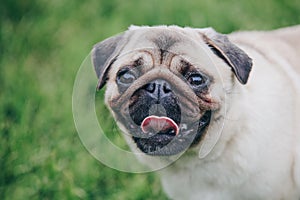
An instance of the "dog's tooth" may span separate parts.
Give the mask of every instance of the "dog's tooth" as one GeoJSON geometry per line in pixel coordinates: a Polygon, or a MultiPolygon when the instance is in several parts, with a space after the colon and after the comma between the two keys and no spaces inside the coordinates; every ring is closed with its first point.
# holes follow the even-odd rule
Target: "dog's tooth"
{"type": "Polygon", "coordinates": [[[187,128],[187,124],[182,124],[181,127],[182,130],[186,130],[187,128]]]}

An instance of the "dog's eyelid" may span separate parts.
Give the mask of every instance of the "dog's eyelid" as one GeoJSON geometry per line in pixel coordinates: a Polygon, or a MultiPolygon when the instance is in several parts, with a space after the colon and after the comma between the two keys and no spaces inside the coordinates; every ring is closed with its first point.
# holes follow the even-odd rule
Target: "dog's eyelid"
{"type": "Polygon", "coordinates": [[[122,68],[117,72],[117,76],[119,76],[131,70],[128,66],[122,68]]]}
{"type": "Polygon", "coordinates": [[[192,71],[188,71],[190,72],[186,73],[185,78],[188,79],[189,77],[199,75],[206,79],[209,79],[211,77],[209,76],[205,73],[202,72],[198,70],[194,70],[192,71]]]}
{"type": "Polygon", "coordinates": [[[125,66],[118,70],[120,71],[117,72],[117,76],[118,76],[125,73],[129,71],[133,71],[131,72],[136,73],[136,71],[137,71],[135,66],[131,65],[127,65],[125,66]]]}

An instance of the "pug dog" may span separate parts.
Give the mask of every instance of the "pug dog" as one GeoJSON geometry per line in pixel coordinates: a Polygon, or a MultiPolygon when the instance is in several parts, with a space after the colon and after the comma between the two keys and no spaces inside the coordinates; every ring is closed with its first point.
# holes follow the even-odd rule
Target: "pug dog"
{"type": "Polygon", "coordinates": [[[300,200],[300,194],[300,49],[300,25],[271,31],[260,31],[238,32],[227,35],[221,34],[210,28],[201,29],[175,26],[132,26],[123,33],[105,40],[95,45],[92,51],[92,62],[99,81],[97,87],[101,90],[106,84],[105,101],[133,152],[144,155],[142,162],[152,166],[166,158],[170,158],[180,154],[178,160],[160,171],[163,189],[171,199],[231,200],[235,199],[268,200],[300,200]],[[156,162],[151,158],[157,158],[156,162]]]}

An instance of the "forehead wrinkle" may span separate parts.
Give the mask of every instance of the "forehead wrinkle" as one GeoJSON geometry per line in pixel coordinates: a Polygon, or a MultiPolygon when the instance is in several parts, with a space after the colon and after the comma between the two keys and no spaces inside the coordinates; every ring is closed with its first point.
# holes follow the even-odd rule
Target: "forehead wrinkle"
{"type": "Polygon", "coordinates": [[[151,39],[151,40],[154,44],[158,49],[159,49],[160,53],[159,57],[160,55],[159,63],[162,64],[167,57],[168,52],[171,48],[173,46],[179,42],[179,37],[170,32],[165,32],[161,31],[156,33],[155,34],[151,39]]]}
{"type": "Polygon", "coordinates": [[[160,50],[166,51],[170,49],[173,46],[181,40],[173,35],[169,34],[171,33],[158,32],[151,40],[160,50]]]}

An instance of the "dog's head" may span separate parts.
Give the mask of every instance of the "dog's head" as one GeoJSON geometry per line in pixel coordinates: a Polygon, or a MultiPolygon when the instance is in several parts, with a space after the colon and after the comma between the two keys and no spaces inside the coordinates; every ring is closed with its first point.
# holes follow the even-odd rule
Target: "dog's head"
{"type": "Polygon", "coordinates": [[[149,155],[175,155],[200,142],[208,129],[217,119],[221,108],[225,104],[224,91],[236,84],[237,79],[242,85],[247,83],[252,64],[251,59],[240,49],[229,41],[227,37],[216,32],[211,28],[203,29],[182,28],[175,26],[159,26],[157,27],[132,27],[127,31],[114,37],[109,38],[95,45],[92,52],[93,64],[99,80],[97,88],[101,89],[107,83],[105,100],[122,131],[131,138],[133,145],[143,152],[149,155]]]}

